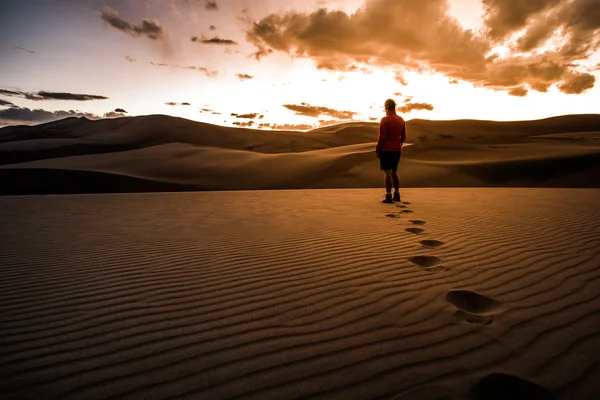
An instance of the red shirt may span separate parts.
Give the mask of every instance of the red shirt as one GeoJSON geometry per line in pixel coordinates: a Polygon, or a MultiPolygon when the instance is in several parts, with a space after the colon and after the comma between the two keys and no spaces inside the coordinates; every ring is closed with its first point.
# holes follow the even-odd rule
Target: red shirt
{"type": "Polygon", "coordinates": [[[376,151],[401,151],[402,145],[406,139],[406,124],[403,118],[397,115],[395,111],[387,111],[386,116],[381,119],[380,123],[378,140],[376,147],[376,151]]]}

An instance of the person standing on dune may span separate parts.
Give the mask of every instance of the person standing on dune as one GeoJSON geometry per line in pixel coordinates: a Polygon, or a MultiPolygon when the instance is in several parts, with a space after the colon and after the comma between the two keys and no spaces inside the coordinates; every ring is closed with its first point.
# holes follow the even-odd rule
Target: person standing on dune
{"type": "Polygon", "coordinates": [[[403,118],[396,114],[396,104],[394,100],[389,99],[385,101],[386,116],[381,119],[379,129],[379,134],[376,149],[377,156],[380,160],[380,169],[385,172],[385,179],[386,195],[382,203],[392,203],[395,201],[400,201],[399,184],[399,178],[397,174],[398,165],[400,160],[402,146],[406,138],[406,124],[403,118]],[[391,193],[392,185],[394,188],[394,193],[393,198],[391,193]]]}

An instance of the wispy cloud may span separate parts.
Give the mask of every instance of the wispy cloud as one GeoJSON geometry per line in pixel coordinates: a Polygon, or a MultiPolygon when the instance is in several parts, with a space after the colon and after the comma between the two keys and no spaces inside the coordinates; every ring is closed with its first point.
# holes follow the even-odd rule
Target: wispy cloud
{"type": "Polygon", "coordinates": [[[426,103],[414,103],[408,102],[403,105],[399,107],[398,106],[398,111],[405,113],[409,113],[413,111],[422,110],[426,110],[431,111],[435,108],[432,104],[426,103]]]}
{"type": "Polygon", "coordinates": [[[241,127],[248,127],[254,125],[254,121],[250,121],[242,122],[236,121],[232,124],[241,127]]]}
{"type": "Polygon", "coordinates": [[[236,118],[253,119],[260,115],[257,113],[248,113],[246,114],[235,114],[236,118]]]}
{"type": "Polygon", "coordinates": [[[28,92],[0,89],[0,95],[18,97],[36,101],[49,100],[83,101],[100,100],[106,100],[108,97],[96,95],[67,93],[65,92],[50,92],[46,91],[32,92],[28,92]]]}
{"type": "Polygon", "coordinates": [[[172,106],[189,106],[192,105],[188,102],[166,102],[165,105],[172,106]]]}
{"type": "Polygon", "coordinates": [[[152,66],[161,67],[177,68],[178,69],[192,70],[202,72],[207,76],[209,77],[213,77],[218,75],[218,71],[214,70],[210,70],[204,67],[194,66],[185,66],[173,65],[165,63],[161,63],[149,62],[152,66]]]}
{"type": "Polygon", "coordinates": [[[1,99],[0,100],[0,106],[11,107],[17,107],[14,103],[1,99]]]}
{"type": "Polygon", "coordinates": [[[140,36],[145,36],[154,40],[161,39],[164,34],[164,30],[158,21],[151,21],[143,18],[141,25],[134,25],[120,17],[117,11],[109,7],[105,7],[101,12],[101,19],[112,27],[123,32],[131,35],[135,37],[140,36]]]}
{"type": "Polygon", "coordinates": [[[129,56],[125,56],[124,58],[126,58],[124,59],[131,63],[133,63],[137,62],[137,59],[133,58],[129,56]]]}
{"type": "Polygon", "coordinates": [[[208,10],[216,10],[219,8],[217,2],[213,0],[205,0],[205,8],[208,10]]]}
{"type": "Polygon", "coordinates": [[[247,74],[243,73],[245,74],[235,74],[241,81],[246,80],[252,79],[255,78],[251,75],[247,74]]]}
{"type": "Polygon", "coordinates": [[[264,123],[260,123],[257,128],[269,128],[275,130],[286,130],[291,131],[310,130],[315,128],[314,126],[306,124],[278,124],[264,123]]]}
{"type": "Polygon", "coordinates": [[[286,108],[296,113],[296,115],[300,115],[312,117],[318,117],[322,115],[330,116],[334,118],[341,119],[351,119],[358,113],[349,111],[342,111],[320,106],[312,106],[306,103],[301,103],[300,105],[286,104],[282,105],[286,108]]]}
{"type": "Polygon", "coordinates": [[[18,50],[27,52],[31,54],[35,54],[37,52],[32,50],[31,50],[18,46],[17,47],[13,47],[13,50],[18,50]]]}
{"type": "Polygon", "coordinates": [[[239,44],[236,41],[228,39],[223,39],[216,36],[212,38],[208,39],[201,37],[193,36],[191,39],[192,42],[204,44],[226,45],[235,45],[239,44]]]}

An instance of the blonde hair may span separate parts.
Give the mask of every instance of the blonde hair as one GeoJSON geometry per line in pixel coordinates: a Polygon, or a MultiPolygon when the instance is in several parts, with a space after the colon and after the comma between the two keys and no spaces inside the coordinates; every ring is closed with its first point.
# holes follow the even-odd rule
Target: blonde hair
{"type": "Polygon", "coordinates": [[[387,111],[391,111],[396,109],[396,104],[394,100],[392,99],[387,99],[385,102],[385,110],[387,111]]]}

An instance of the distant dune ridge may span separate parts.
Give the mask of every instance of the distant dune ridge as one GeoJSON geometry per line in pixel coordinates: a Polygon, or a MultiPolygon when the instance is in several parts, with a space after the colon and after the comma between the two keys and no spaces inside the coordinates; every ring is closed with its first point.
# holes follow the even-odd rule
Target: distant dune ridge
{"type": "MultiPolygon", "coordinates": [[[[380,187],[382,179],[374,153],[378,123],[354,122],[321,128],[306,132],[256,130],[224,127],[161,115],[152,115],[92,121],[85,118],[71,118],[35,126],[13,126],[0,129],[0,194],[49,193],[82,193],[199,190],[329,188],[380,187]]],[[[403,153],[400,175],[403,187],[469,187],[492,186],[569,187],[600,187],[600,115],[573,115],[534,121],[502,122],[468,120],[446,121],[408,120],[408,144],[403,153]]]]}
{"type": "Polygon", "coordinates": [[[0,326],[0,391],[3,399],[178,399],[469,400],[588,400],[600,398],[600,205],[596,189],[487,188],[433,189],[405,189],[403,204],[388,205],[374,201],[380,189],[266,191],[181,193],[159,193],[73,196],[0,196],[0,326]]]}

